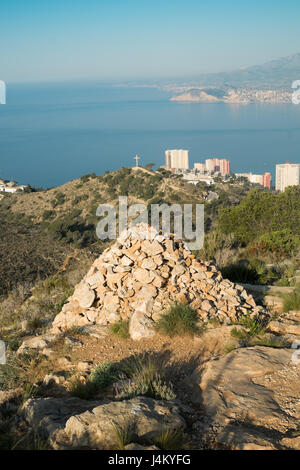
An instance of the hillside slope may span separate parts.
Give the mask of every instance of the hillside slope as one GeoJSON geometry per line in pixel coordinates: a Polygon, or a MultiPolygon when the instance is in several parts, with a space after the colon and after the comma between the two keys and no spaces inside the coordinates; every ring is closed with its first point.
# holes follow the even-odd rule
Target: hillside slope
{"type": "Polygon", "coordinates": [[[251,66],[228,72],[212,73],[199,75],[193,82],[199,85],[222,86],[227,85],[235,87],[248,88],[258,88],[262,89],[273,88],[284,88],[290,90],[292,82],[300,76],[300,53],[298,53],[293,55],[269,61],[263,64],[251,66]]]}
{"type": "MultiPolygon", "coordinates": [[[[66,256],[76,248],[97,255],[101,253],[105,245],[96,237],[96,226],[99,220],[95,213],[99,204],[112,203],[118,211],[118,196],[128,196],[128,204],[141,203],[148,205],[155,203],[203,203],[207,191],[203,185],[191,185],[169,172],[162,170],[156,172],[142,168],[138,170],[123,168],[117,171],[98,176],[94,174],[85,175],[78,179],[48,190],[24,193],[6,194],[0,202],[1,235],[1,272],[0,295],[3,295],[23,280],[30,282],[54,273],[64,262],[66,256]]],[[[206,225],[207,229],[213,225],[219,206],[226,206],[238,203],[247,193],[247,188],[233,184],[219,187],[220,199],[211,203],[206,203],[206,225]]]]}

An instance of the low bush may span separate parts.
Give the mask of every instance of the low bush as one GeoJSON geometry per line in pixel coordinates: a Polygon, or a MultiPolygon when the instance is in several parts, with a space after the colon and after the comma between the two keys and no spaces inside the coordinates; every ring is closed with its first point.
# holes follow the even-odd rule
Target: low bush
{"type": "Polygon", "coordinates": [[[55,211],[51,210],[45,210],[42,215],[43,220],[52,219],[55,215],[55,211]]]}
{"type": "Polygon", "coordinates": [[[249,314],[246,316],[242,317],[239,323],[241,325],[248,329],[249,335],[250,336],[254,336],[262,334],[264,334],[264,328],[262,323],[259,319],[255,318],[251,318],[249,314]]]}
{"type": "Polygon", "coordinates": [[[275,253],[281,256],[290,255],[296,252],[300,244],[300,239],[298,235],[294,234],[289,230],[283,229],[284,230],[273,231],[269,233],[262,235],[259,240],[258,243],[262,251],[270,252],[275,253]]]}
{"type": "Polygon", "coordinates": [[[121,320],[111,325],[111,331],[113,334],[118,336],[124,339],[128,339],[130,337],[129,332],[129,320],[121,320]]]}
{"type": "Polygon", "coordinates": [[[110,362],[108,361],[104,361],[96,366],[92,371],[89,377],[88,382],[94,385],[99,391],[104,389],[118,380],[122,371],[117,363],[110,362]]]}
{"type": "Polygon", "coordinates": [[[293,310],[300,310],[300,286],[297,286],[292,293],[284,294],[283,297],[283,310],[287,312],[293,310]]]}
{"type": "Polygon", "coordinates": [[[29,330],[34,330],[34,331],[42,327],[42,319],[38,316],[36,315],[34,316],[28,320],[27,325],[29,330]]]}
{"type": "Polygon", "coordinates": [[[81,195],[75,196],[72,202],[73,207],[74,206],[78,204],[79,202],[89,199],[89,195],[87,194],[83,194],[81,195]]]}
{"type": "Polygon", "coordinates": [[[193,335],[199,333],[202,329],[198,326],[199,318],[197,312],[187,305],[179,303],[171,306],[169,310],[164,314],[160,318],[157,322],[157,329],[163,333],[169,336],[184,335],[193,335]]]}
{"type": "Polygon", "coordinates": [[[115,393],[117,399],[129,399],[141,395],[157,399],[161,399],[170,400],[176,398],[172,384],[168,383],[165,377],[165,367],[162,360],[152,355],[148,354],[141,358],[134,357],[127,361],[123,368],[123,380],[115,384],[115,393]]]}
{"type": "Polygon", "coordinates": [[[231,331],[231,336],[235,338],[245,342],[248,344],[250,339],[256,336],[264,335],[265,331],[262,322],[256,318],[252,318],[248,315],[241,318],[238,324],[244,327],[243,329],[233,328],[231,331]]]}

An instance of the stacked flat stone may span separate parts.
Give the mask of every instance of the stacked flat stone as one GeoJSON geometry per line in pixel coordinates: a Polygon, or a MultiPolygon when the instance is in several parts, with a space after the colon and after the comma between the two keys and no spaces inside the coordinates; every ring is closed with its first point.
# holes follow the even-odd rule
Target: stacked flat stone
{"type": "Polygon", "coordinates": [[[130,333],[133,338],[153,335],[153,324],[168,308],[172,303],[179,302],[187,303],[199,313],[199,320],[207,322],[212,318],[223,324],[235,322],[245,315],[256,316],[262,312],[262,308],[257,306],[252,296],[247,294],[243,287],[223,279],[213,262],[199,261],[181,240],[176,240],[170,235],[166,236],[159,233],[149,226],[148,239],[143,239],[146,226],[140,225],[130,232],[122,234],[114,244],[103,252],[100,257],[96,259],[86,275],[76,287],[74,293],[54,320],[53,325],[54,333],[71,327],[91,324],[108,325],[121,320],[130,319],[130,333]]]}

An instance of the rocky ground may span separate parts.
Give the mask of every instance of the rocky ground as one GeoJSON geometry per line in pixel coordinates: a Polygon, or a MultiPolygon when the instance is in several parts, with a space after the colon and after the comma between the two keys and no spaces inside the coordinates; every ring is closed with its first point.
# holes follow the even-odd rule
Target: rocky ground
{"type": "MultiPolygon", "coordinates": [[[[240,449],[299,449],[300,392],[299,385],[299,364],[292,361],[293,349],[258,346],[242,347],[241,342],[229,334],[235,326],[222,326],[207,329],[201,336],[169,338],[158,334],[151,338],[141,340],[123,339],[111,334],[106,327],[99,326],[89,333],[60,335],[47,344],[46,350],[36,349],[40,376],[37,380],[37,390],[32,392],[27,400],[22,389],[3,391],[0,395],[2,420],[9,418],[11,430],[19,436],[32,434],[54,449],[85,448],[119,448],[113,429],[114,424],[122,426],[129,418],[137,422],[137,430],[132,438],[134,443],[147,447],[154,444],[151,439],[164,430],[176,429],[184,432],[181,444],[193,449],[217,448],[240,449]],[[107,361],[120,364],[133,355],[141,358],[148,354],[155,355],[159,362],[163,362],[167,378],[173,383],[176,397],[168,400],[160,400],[142,396],[119,401],[111,386],[88,399],[78,398],[78,391],[71,387],[75,377],[84,384],[97,364],[107,361]]],[[[27,339],[27,353],[32,346],[43,346],[44,338],[34,337],[35,345],[27,339]]]]}
{"type": "Polygon", "coordinates": [[[7,364],[0,369],[0,448],[103,449],[155,449],[300,449],[300,358],[296,349],[300,336],[300,312],[273,312],[258,306],[244,288],[224,280],[214,264],[199,262],[181,243],[156,235],[150,242],[125,237],[96,260],[54,321],[24,337],[18,351],[8,350],[7,364]],[[194,332],[170,337],[157,330],[157,323],[172,301],[192,305],[202,328],[194,332]],[[115,322],[128,323],[128,334],[121,335],[113,328],[115,322]]]}

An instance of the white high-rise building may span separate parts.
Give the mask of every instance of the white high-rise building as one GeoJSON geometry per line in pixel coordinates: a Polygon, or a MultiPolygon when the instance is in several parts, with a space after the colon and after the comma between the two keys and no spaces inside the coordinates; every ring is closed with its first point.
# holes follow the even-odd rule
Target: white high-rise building
{"type": "Polygon", "coordinates": [[[287,161],[285,164],[276,164],[276,190],[283,192],[287,186],[295,186],[300,185],[300,164],[292,164],[287,161]]]}
{"type": "Polygon", "coordinates": [[[166,150],[165,153],[165,159],[166,157],[165,165],[167,169],[189,169],[189,151],[180,149],[180,150],[175,149],[173,150],[166,150]]]}

